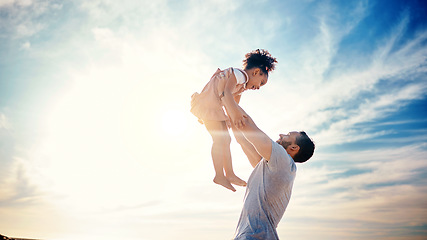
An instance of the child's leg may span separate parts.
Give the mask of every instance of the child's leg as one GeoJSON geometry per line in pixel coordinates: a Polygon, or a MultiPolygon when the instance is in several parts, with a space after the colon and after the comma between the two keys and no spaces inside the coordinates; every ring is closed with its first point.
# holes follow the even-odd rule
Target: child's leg
{"type": "Polygon", "coordinates": [[[232,164],[230,147],[231,139],[225,122],[219,122],[205,121],[205,125],[211,135],[213,140],[212,151],[212,156],[216,173],[216,178],[220,179],[224,177],[223,169],[224,167],[226,174],[226,179],[230,182],[237,185],[242,186],[246,186],[246,182],[242,180],[235,175],[233,171],[232,164]]]}
{"type": "Polygon", "coordinates": [[[228,133],[228,130],[225,122],[213,121],[204,121],[205,125],[207,129],[211,135],[213,140],[211,152],[213,162],[216,176],[215,174],[214,182],[227,188],[233,191],[236,191],[224,174],[223,169],[225,157],[228,154],[231,156],[227,150],[227,146],[230,146],[231,139],[228,133]]]}
{"type": "Polygon", "coordinates": [[[226,178],[230,181],[230,183],[240,186],[245,186],[247,185],[245,181],[236,176],[233,170],[232,163],[231,151],[230,146],[230,142],[227,146],[223,146],[225,147],[223,151],[224,155],[224,169],[226,174],[226,178]]]}

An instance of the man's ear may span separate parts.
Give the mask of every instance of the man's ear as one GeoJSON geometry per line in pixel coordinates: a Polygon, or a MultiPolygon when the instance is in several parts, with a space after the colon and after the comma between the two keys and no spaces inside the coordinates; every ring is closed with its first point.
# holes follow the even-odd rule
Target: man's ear
{"type": "Polygon", "coordinates": [[[252,76],[255,76],[260,73],[260,69],[259,68],[255,68],[252,74],[254,75],[252,76]]]}
{"type": "Polygon", "coordinates": [[[299,145],[295,144],[292,144],[290,147],[290,149],[294,152],[296,153],[294,154],[298,153],[299,149],[300,149],[299,145]]]}

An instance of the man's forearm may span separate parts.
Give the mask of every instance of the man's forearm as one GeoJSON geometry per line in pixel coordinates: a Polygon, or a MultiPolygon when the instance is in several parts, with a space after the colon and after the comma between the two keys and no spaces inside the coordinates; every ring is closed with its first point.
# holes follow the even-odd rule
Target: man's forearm
{"type": "Polygon", "coordinates": [[[247,140],[241,131],[236,128],[237,127],[232,126],[233,133],[237,141],[240,145],[243,151],[247,157],[251,165],[254,167],[258,164],[262,157],[260,155],[256,150],[254,146],[247,140]]]}
{"type": "Polygon", "coordinates": [[[255,123],[250,116],[246,113],[244,111],[240,106],[238,106],[245,114],[245,124],[237,130],[241,131],[244,136],[253,146],[258,154],[268,160],[270,158],[271,152],[271,145],[272,147],[271,139],[262,131],[257,127],[255,123]]]}
{"type": "Polygon", "coordinates": [[[259,163],[262,158],[259,153],[258,153],[254,147],[250,142],[246,140],[246,142],[242,145],[242,149],[246,156],[247,156],[250,163],[254,168],[258,163],[259,163]]]}

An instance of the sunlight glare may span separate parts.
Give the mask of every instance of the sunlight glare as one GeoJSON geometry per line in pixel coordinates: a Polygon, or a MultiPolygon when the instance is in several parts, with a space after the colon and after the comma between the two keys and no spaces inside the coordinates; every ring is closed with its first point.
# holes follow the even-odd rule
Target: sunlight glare
{"type": "Polygon", "coordinates": [[[161,121],[161,125],[162,129],[165,134],[169,134],[174,136],[178,136],[183,134],[187,129],[188,125],[188,120],[186,114],[185,115],[183,111],[173,108],[166,110],[162,115],[161,121]]]}

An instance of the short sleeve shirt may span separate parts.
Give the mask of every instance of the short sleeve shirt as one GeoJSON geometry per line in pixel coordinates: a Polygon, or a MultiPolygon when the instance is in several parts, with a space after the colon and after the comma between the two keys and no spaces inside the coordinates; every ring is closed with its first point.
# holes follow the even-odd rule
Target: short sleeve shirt
{"type": "Polygon", "coordinates": [[[243,207],[235,234],[235,240],[275,239],[279,239],[276,228],[284,213],[291,197],[293,183],[295,178],[297,169],[295,163],[291,157],[282,146],[272,140],[272,153],[269,161],[262,159],[257,165],[249,178],[245,195],[243,207]]]}
{"type": "Polygon", "coordinates": [[[235,88],[233,92],[233,94],[241,95],[242,92],[246,90],[246,84],[249,78],[247,74],[243,70],[236,68],[232,68],[234,74],[236,78],[237,83],[235,88]]]}
{"type": "Polygon", "coordinates": [[[245,84],[247,82],[247,78],[248,78],[245,72],[245,75],[243,71],[243,70],[237,68],[233,68],[233,71],[237,81],[237,84],[245,84]]]}

